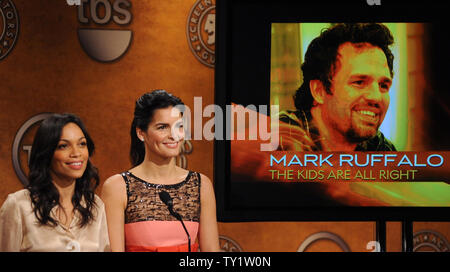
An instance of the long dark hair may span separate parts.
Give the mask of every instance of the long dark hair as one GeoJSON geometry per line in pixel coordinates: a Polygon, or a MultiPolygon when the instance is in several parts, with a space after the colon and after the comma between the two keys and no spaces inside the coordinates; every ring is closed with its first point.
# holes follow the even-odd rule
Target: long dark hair
{"type": "Polygon", "coordinates": [[[149,124],[152,120],[155,110],[167,108],[171,106],[174,107],[179,105],[184,107],[184,104],[181,99],[171,94],[164,90],[154,90],[151,92],[146,93],[139,98],[137,100],[135,104],[134,116],[130,131],[131,140],[130,153],[130,159],[133,167],[138,165],[144,161],[145,155],[145,147],[143,142],[137,137],[136,128],[146,131],[149,124]]]}
{"type": "Polygon", "coordinates": [[[303,82],[294,96],[295,107],[299,110],[310,111],[314,100],[311,94],[309,85],[311,80],[320,80],[323,84],[328,94],[331,94],[331,82],[334,75],[336,63],[338,56],[338,50],[340,45],[346,42],[350,42],[354,44],[363,43],[368,43],[381,49],[384,53],[386,57],[391,76],[393,76],[393,63],[394,57],[389,47],[394,41],[393,37],[388,28],[382,24],[374,23],[352,23],[350,24],[338,24],[322,32],[320,36],[314,39],[310,44],[305,54],[305,60],[301,67],[303,74],[303,82]]]}
{"type": "MultiPolygon", "coordinates": [[[[67,113],[65,114],[53,114],[42,122],[35,136],[32,147],[30,158],[29,167],[30,171],[28,176],[29,184],[26,188],[29,190],[34,212],[40,224],[54,226],[57,224],[56,220],[49,215],[54,206],[59,205],[60,194],[54,185],[50,174],[51,162],[62,133],[63,127],[69,123],[75,123],[82,131],[86,139],[89,157],[92,156],[95,148],[93,142],[80,118],[72,114],[67,113]]],[[[79,212],[81,216],[80,226],[82,227],[88,224],[94,219],[93,210],[95,206],[95,190],[99,184],[99,178],[97,168],[88,160],[86,169],[81,177],[76,179],[75,190],[72,200],[74,210],[79,212]],[[85,202],[85,206],[81,205],[82,198],[85,202]]]]}

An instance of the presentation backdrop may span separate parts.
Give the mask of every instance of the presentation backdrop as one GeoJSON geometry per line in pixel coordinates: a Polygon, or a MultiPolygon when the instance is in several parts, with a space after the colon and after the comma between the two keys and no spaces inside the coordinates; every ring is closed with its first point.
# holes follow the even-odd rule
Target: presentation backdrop
{"type": "MultiPolygon", "coordinates": [[[[214,92],[215,0],[144,1],[130,0],[44,0],[40,1],[18,0],[0,0],[0,110],[0,170],[3,175],[0,181],[0,204],[4,202],[8,194],[23,188],[26,183],[27,161],[36,127],[46,114],[56,112],[70,112],[81,116],[96,145],[96,150],[92,160],[99,170],[102,184],[106,178],[130,168],[129,155],[129,134],[135,100],[144,93],[153,89],[165,89],[180,97],[189,108],[194,108],[194,97],[201,97],[203,106],[214,104],[214,92]]],[[[313,222],[309,223],[287,222],[254,223],[219,223],[220,240],[222,249],[232,251],[371,251],[375,249],[375,224],[371,222],[313,222]]],[[[176,161],[180,166],[203,173],[213,179],[214,142],[202,139],[186,141],[184,151],[176,161]]],[[[416,250],[448,251],[449,223],[421,222],[414,225],[416,250]]],[[[399,222],[390,222],[388,226],[388,251],[401,251],[401,227],[399,222]]]]}

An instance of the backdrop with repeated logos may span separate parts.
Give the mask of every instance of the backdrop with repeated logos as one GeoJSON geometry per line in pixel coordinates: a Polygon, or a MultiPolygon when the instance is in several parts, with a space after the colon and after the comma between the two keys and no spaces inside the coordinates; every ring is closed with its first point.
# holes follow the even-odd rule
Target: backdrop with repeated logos
{"type": "MultiPolygon", "coordinates": [[[[32,139],[42,113],[57,112],[71,112],[81,116],[96,144],[96,151],[92,159],[100,172],[101,184],[109,176],[130,168],[128,155],[129,133],[135,99],[151,89],[165,89],[180,97],[189,107],[193,109],[194,97],[202,97],[203,105],[214,104],[214,47],[215,1],[209,0],[148,1],[124,0],[83,0],[79,1],[51,0],[34,1],[24,0],[1,0],[0,5],[0,28],[2,32],[0,38],[0,109],[0,171],[2,175],[0,182],[0,204],[4,202],[8,194],[23,188],[23,177],[27,172],[27,161],[32,139]],[[70,5],[79,2],[82,6],[70,5]]],[[[251,222],[247,223],[218,223],[223,250],[246,251],[296,251],[302,247],[307,251],[373,251],[371,241],[375,240],[375,222],[251,222]]],[[[185,152],[179,160],[180,164],[213,178],[213,141],[201,140],[192,140],[185,145],[185,152]]],[[[438,246],[422,246],[420,250],[448,250],[445,246],[450,234],[449,223],[429,222],[416,222],[413,229],[418,235],[415,240],[418,245],[433,240],[438,246]],[[421,230],[434,230],[438,235],[417,233],[421,230]]],[[[401,226],[399,222],[389,222],[387,226],[387,251],[401,251],[401,226]]]]}

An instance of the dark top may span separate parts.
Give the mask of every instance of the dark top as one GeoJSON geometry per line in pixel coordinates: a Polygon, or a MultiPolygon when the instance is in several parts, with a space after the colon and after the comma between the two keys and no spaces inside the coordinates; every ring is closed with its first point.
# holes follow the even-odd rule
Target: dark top
{"type": "Polygon", "coordinates": [[[143,221],[174,221],[178,219],[171,215],[166,205],[161,200],[159,196],[159,191],[167,191],[173,200],[174,211],[180,214],[184,221],[190,221],[199,222],[200,218],[200,187],[201,181],[199,173],[190,171],[185,179],[178,183],[169,185],[155,184],[141,179],[126,171],[121,174],[126,184],[127,194],[127,206],[125,212],[125,224],[143,221]]]}

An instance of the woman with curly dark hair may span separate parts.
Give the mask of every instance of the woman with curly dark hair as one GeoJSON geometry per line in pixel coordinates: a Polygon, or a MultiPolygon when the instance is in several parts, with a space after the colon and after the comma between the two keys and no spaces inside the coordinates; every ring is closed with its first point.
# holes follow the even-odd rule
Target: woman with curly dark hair
{"type": "Polygon", "coordinates": [[[0,210],[0,251],[109,251],[109,245],[104,204],[94,192],[99,183],[98,172],[89,159],[94,151],[94,144],[80,118],[72,114],[53,114],[40,125],[33,142],[29,164],[30,171],[28,176],[29,184],[26,189],[10,194],[0,210]]]}

